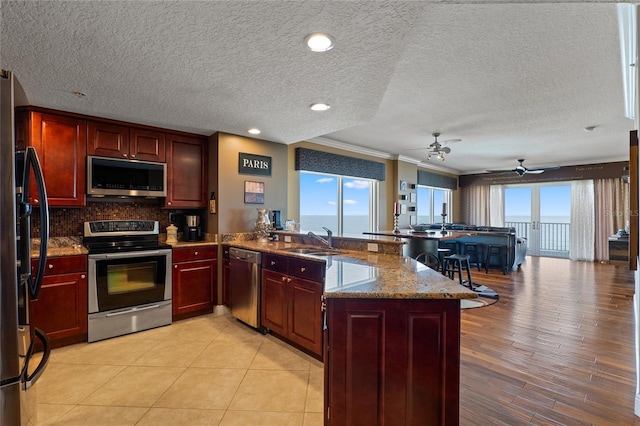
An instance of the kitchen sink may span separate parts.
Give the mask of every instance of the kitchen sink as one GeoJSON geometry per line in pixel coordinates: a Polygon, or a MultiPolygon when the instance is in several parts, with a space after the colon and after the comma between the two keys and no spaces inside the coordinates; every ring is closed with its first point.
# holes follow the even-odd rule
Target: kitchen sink
{"type": "Polygon", "coordinates": [[[306,253],[308,254],[318,256],[326,256],[337,255],[340,253],[337,251],[313,251],[315,252],[306,253]]]}
{"type": "Polygon", "coordinates": [[[321,248],[317,248],[307,247],[305,248],[298,248],[282,249],[284,251],[292,253],[305,254],[321,256],[327,256],[339,254],[339,251],[324,250],[321,248]]]}
{"type": "Polygon", "coordinates": [[[290,248],[288,249],[282,249],[285,251],[293,253],[307,254],[315,252],[322,251],[321,249],[317,248],[290,248]]]}

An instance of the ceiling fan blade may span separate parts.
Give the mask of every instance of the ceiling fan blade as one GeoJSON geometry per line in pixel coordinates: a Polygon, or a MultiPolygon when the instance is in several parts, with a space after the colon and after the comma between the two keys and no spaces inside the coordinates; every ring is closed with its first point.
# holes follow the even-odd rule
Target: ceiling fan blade
{"type": "Polygon", "coordinates": [[[542,169],[526,169],[524,172],[524,173],[529,174],[540,174],[544,172],[546,170],[542,169]]]}
{"type": "Polygon", "coordinates": [[[554,165],[554,166],[536,167],[528,170],[534,171],[536,170],[540,170],[544,171],[547,170],[555,170],[560,168],[560,166],[554,165]]]}
{"type": "Polygon", "coordinates": [[[510,169],[508,170],[486,170],[486,172],[491,173],[512,173],[516,171],[516,169],[510,169]]]}
{"type": "Polygon", "coordinates": [[[450,139],[439,142],[442,144],[450,144],[460,142],[463,140],[461,139],[450,139]]]}

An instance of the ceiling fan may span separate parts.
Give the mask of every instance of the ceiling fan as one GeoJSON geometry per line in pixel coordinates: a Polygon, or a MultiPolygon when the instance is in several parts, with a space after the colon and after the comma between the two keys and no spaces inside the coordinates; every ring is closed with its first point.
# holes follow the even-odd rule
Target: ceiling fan
{"type": "Polygon", "coordinates": [[[431,160],[433,155],[435,159],[445,161],[444,154],[449,154],[452,150],[448,147],[441,144],[448,143],[459,142],[461,139],[453,139],[444,141],[441,143],[437,140],[441,133],[435,133],[431,135],[434,136],[434,142],[429,145],[429,149],[427,157],[427,160],[431,160]]]}
{"type": "Polygon", "coordinates": [[[524,159],[518,159],[519,165],[513,169],[507,170],[486,170],[487,172],[492,173],[508,173],[515,172],[517,175],[522,176],[525,174],[540,174],[547,170],[554,170],[560,168],[560,166],[551,166],[532,168],[528,168],[523,165],[524,159]]]}

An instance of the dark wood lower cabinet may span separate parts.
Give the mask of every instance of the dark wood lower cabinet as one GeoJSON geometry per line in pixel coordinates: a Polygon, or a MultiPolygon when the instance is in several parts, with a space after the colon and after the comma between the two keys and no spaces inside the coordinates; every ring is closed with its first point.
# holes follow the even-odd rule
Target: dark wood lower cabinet
{"type": "Polygon", "coordinates": [[[322,359],[323,352],[322,313],[322,303],[323,283],[307,280],[279,272],[263,269],[262,275],[261,314],[261,324],[275,334],[309,353],[317,358],[322,359]]]}
{"type": "Polygon", "coordinates": [[[172,316],[174,321],[212,312],[217,300],[217,287],[216,283],[217,267],[217,247],[184,248],[173,248],[172,300],[172,316]]]}
{"type": "MultiPolygon", "coordinates": [[[[52,348],[87,341],[88,312],[87,295],[87,256],[81,255],[47,259],[45,274],[38,298],[29,302],[29,311],[31,325],[44,331],[51,341],[52,348]]],[[[32,268],[35,272],[35,262],[32,262],[32,268]]]]}
{"type": "Polygon", "coordinates": [[[327,298],[327,356],[325,360],[325,423],[332,426],[345,425],[459,425],[460,337],[460,318],[459,299],[443,300],[353,299],[327,298]]]}

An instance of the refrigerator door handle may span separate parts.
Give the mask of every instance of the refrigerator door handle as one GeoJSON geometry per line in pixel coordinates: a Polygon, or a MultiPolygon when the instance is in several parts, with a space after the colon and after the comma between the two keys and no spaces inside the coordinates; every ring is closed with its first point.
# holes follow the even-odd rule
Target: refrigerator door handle
{"type": "Polygon", "coordinates": [[[40,377],[44,371],[48,363],[50,357],[51,349],[50,341],[44,332],[36,327],[34,327],[34,334],[43,342],[43,353],[42,358],[37,366],[31,374],[29,374],[29,364],[34,352],[36,338],[32,340],[28,350],[22,372],[22,389],[26,390],[32,387],[40,377]]]}
{"type": "MultiPolygon", "coordinates": [[[[28,203],[28,198],[30,169],[33,169],[36,183],[37,191],[40,202],[39,209],[41,225],[40,232],[41,239],[39,251],[39,255],[35,278],[29,282],[28,288],[31,299],[36,299],[40,290],[45,270],[45,266],[49,239],[49,213],[47,193],[41,166],[36,151],[34,147],[27,147],[25,153],[26,159],[24,183],[23,201],[28,203]]],[[[30,268],[30,263],[28,258],[20,260],[27,263],[27,268],[30,268]]],[[[22,243],[29,246],[27,242],[22,243]]]]}

